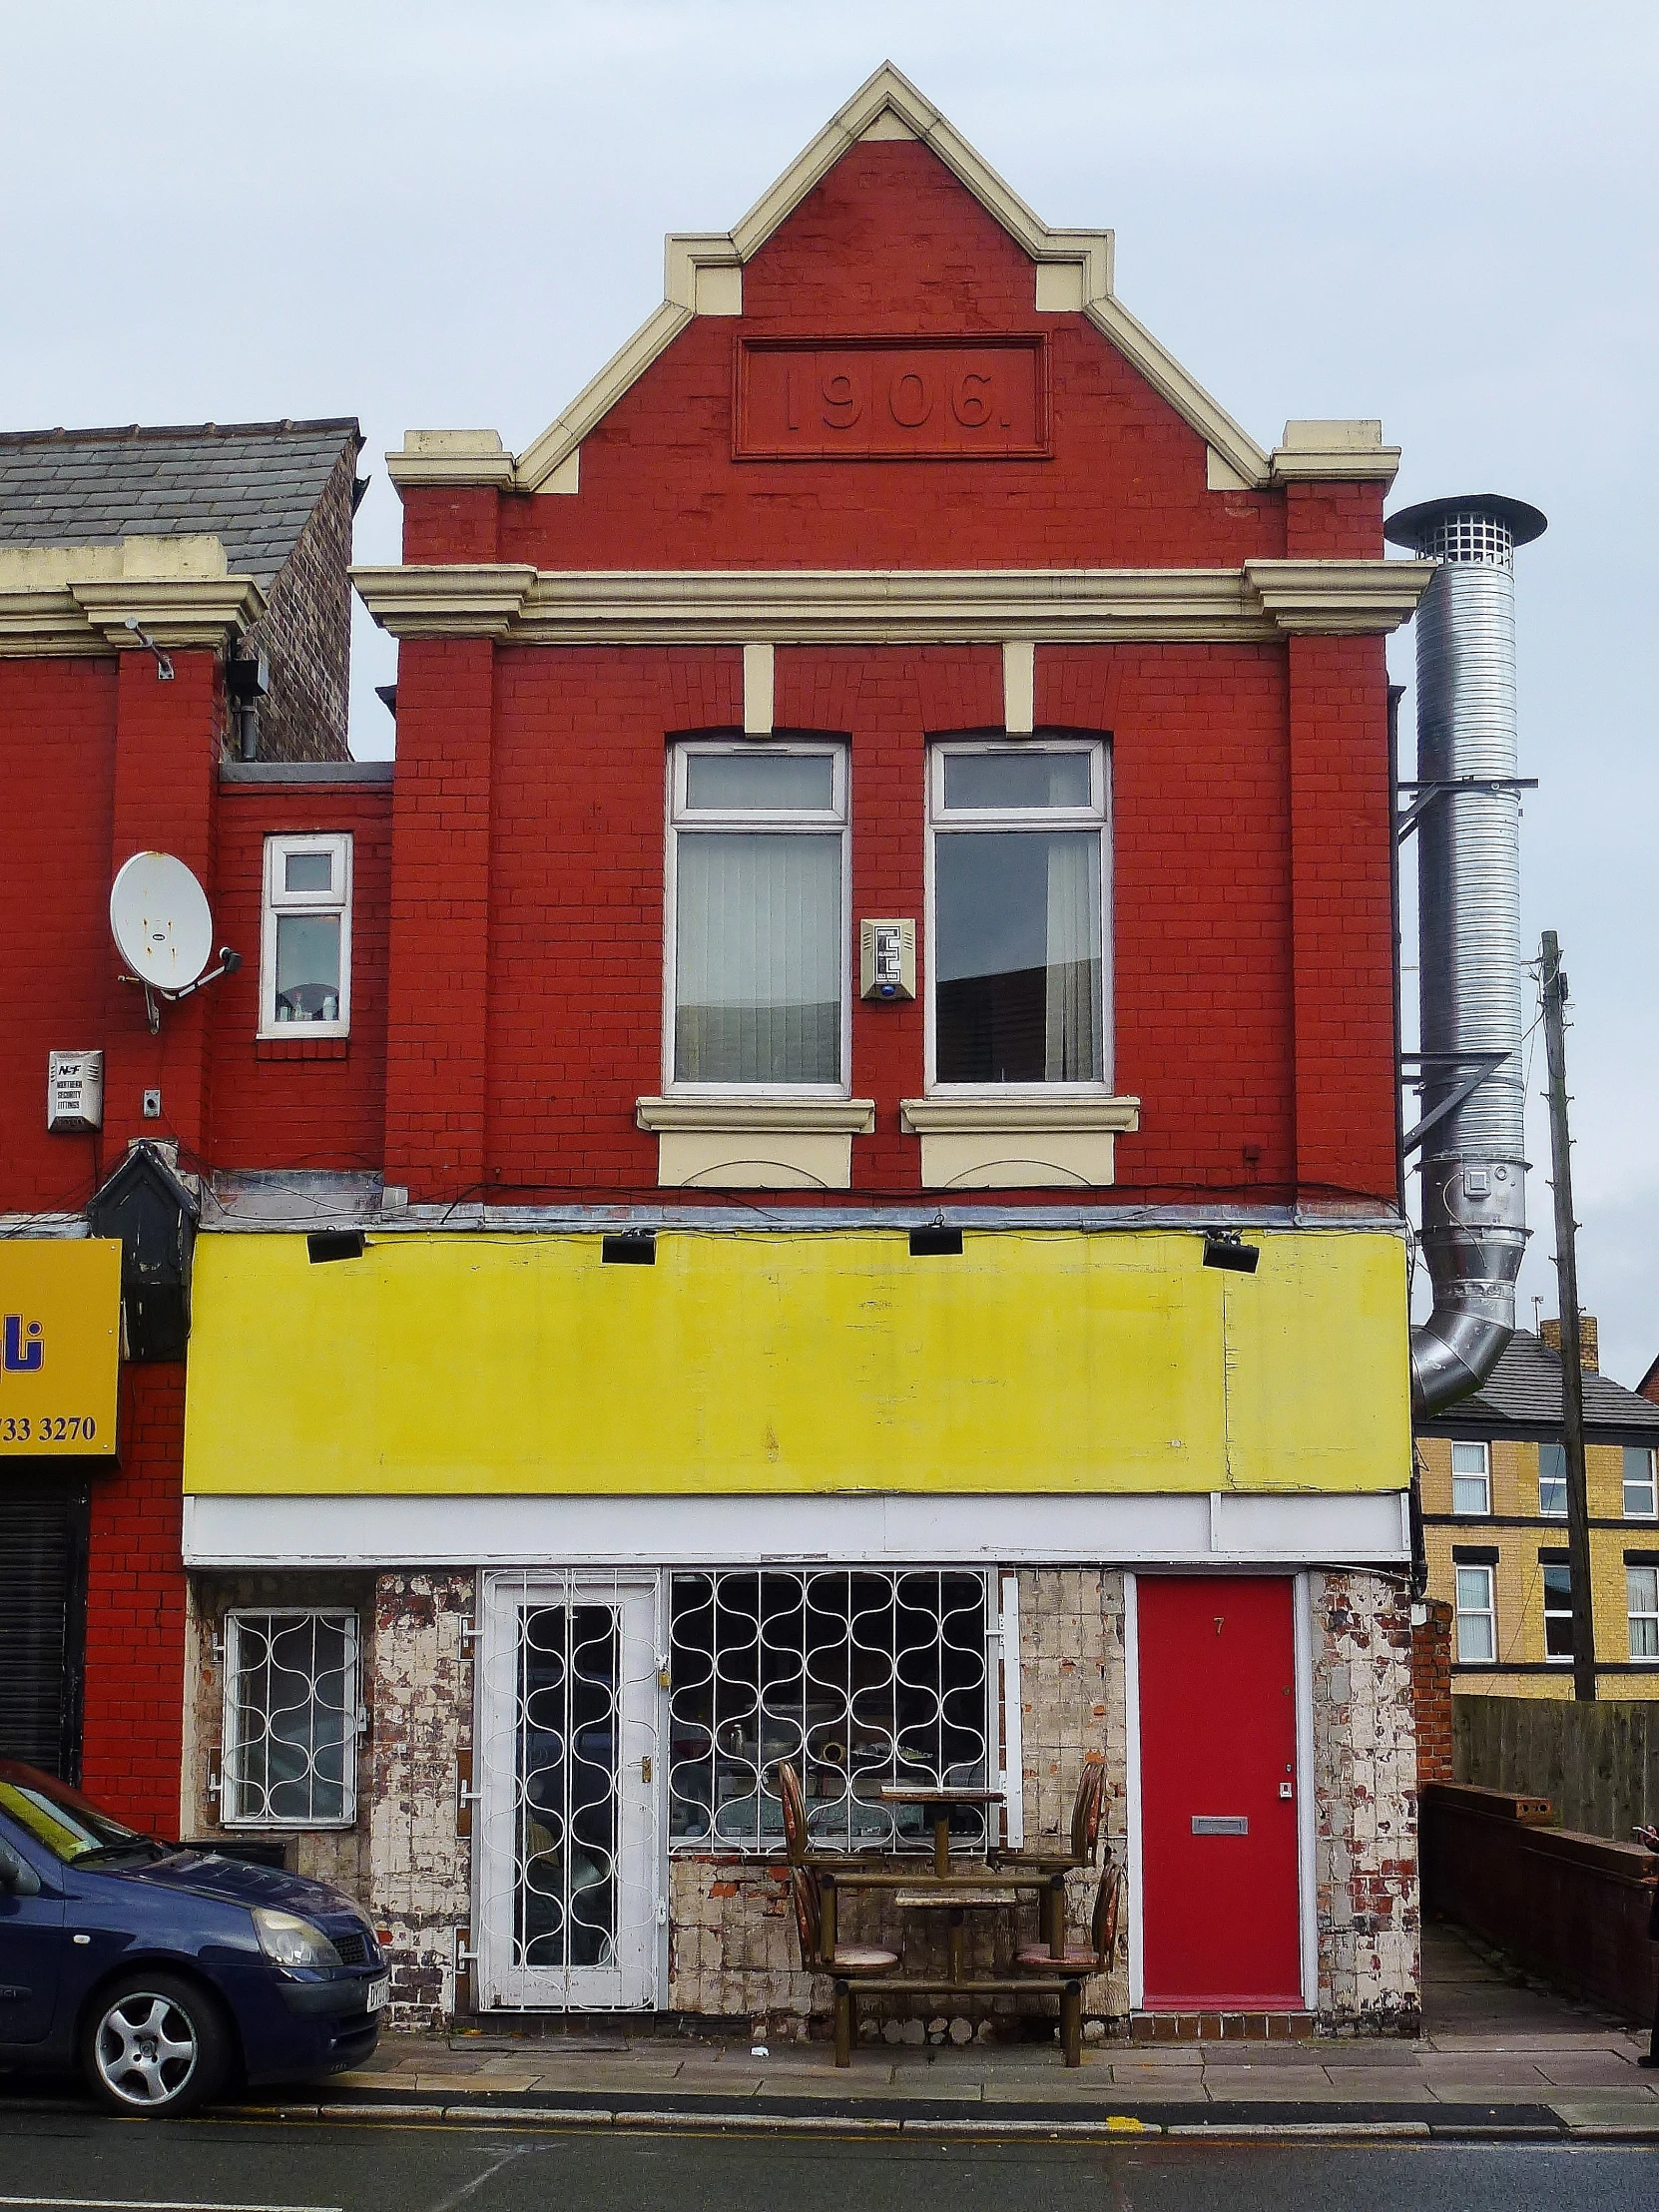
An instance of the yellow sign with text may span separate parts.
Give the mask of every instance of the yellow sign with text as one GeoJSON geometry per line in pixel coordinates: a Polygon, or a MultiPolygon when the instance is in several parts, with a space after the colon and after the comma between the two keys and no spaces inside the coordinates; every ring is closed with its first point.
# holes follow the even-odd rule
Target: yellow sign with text
{"type": "Polygon", "coordinates": [[[1366,1491],[1403,1488],[1410,1468],[1404,1244],[1386,1232],[1261,1232],[1255,1276],[1205,1268],[1194,1232],[966,1231],[961,1256],[911,1257],[904,1232],[660,1232],[653,1266],[604,1264],[599,1235],[371,1234],[362,1257],[310,1265],[304,1236],[203,1235],[196,1245],[185,1490],[228,1494],[579,1493],[1366,1491]]]}
{"type": "Polygon", "coordinates": [[[116,1447],[122,1246],[118,1240],[0,1239],[0,1457],[113,1455],[116,1447]]]}

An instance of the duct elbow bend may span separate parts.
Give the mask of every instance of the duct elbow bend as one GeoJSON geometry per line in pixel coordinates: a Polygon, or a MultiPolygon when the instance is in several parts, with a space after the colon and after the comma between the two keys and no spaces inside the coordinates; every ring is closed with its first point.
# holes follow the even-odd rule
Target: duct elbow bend
{"type": "Polygon", "coordinates": [[[1512,1303],[1508,1320],[1436,1308],[1425,1323],[1412,1329],[1410,1339],[1412,1412],[1417,1418],[1430,1416],[1472,1393],[1488,1379],[1514,1334],[1512,1303]]]}

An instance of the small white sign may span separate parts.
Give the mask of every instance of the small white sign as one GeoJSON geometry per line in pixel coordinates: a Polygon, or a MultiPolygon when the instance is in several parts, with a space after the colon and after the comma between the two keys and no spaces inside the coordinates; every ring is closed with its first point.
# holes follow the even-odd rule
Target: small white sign
{"type": "Polygon", "coordinates": [[[371,2013],[377,2012],[385,2006],[389,1993],[389,1974],[377,1978],[369,1984],[367,1995],[367,2010],[371,2013]]]}

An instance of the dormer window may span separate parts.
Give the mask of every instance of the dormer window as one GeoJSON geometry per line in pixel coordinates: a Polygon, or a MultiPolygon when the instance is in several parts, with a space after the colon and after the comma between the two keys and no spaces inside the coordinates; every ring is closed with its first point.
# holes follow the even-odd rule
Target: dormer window
{"type": "Polygon", "coordinates": [[[345,1037],[349,1032],[351,837],[344,834],[274,835],[266,839],[260,1030],[262,1036],[345,1037]]]}

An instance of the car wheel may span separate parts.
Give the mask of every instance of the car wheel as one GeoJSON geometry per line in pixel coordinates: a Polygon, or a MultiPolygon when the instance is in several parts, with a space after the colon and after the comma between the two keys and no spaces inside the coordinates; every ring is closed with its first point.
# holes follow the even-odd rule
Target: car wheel
{"type": "Polygon", "coordinates": [[[83,2031],[81,2061],[88,2084],[106,2106],[125,2115],[179,2118],[217,2095],[229,2074],[233,2053],[231,2036],[218,2003],[200,1986],[175,1974],[137,1972],[124,1977],[97,1996],[83,2031]]]}

